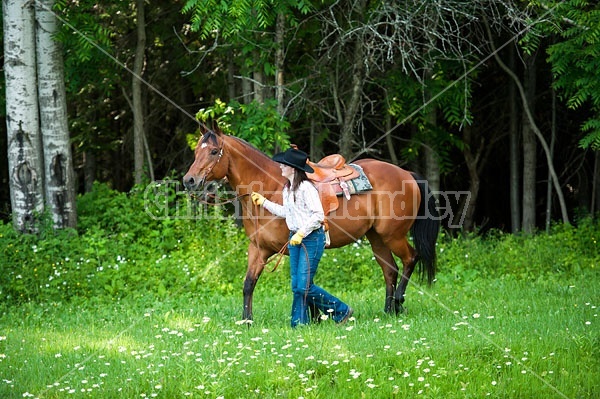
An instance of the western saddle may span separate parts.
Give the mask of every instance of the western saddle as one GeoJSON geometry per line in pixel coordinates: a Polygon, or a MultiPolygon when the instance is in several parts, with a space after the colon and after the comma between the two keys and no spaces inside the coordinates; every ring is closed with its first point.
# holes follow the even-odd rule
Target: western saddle
{"type": "Polygon", "coordinates": [[[339,200],[336,193],[341,189],[348,200],[350,197],[346,181],[359,177],[359,172],[347,163],[344,157],[339,154],[333,154],[323,158],[317,164],[307,160],[308,164],[314,169],[314,173],[307,173],[307,175],[314,183],[319,193],[325,216],[324,227],[327,234],[326,239],[326,245],[329,246],[329,227],[327,219],[328,215],[339,207],[339,200]]]}
{"type": "MultiPolygon", "coordinates": [[[[307,159],[307,164],[313,168],[314,173],[307,173],[307,177],[314,183],[319,193],[320,199],[323,207],[325,218],[339,207],[339,201],[337,197],[337,193],[340,189],[348,200],[350,195],[346,181],[351,180],[360,176],[359,172],[349,164],[346,163],[346,159],[340,154],[332,154],[322,158],[317,164],[307,159]],[[340,188],[337,191],[336,186],[340,188]]],[[[329,226],[326,218],[323,223],[327,236],[327,247],[329,244],[329,239],[328,234],[329,226]]],[[[298,149],[296,145],[292,143],[291,147],[298,149]]]]}

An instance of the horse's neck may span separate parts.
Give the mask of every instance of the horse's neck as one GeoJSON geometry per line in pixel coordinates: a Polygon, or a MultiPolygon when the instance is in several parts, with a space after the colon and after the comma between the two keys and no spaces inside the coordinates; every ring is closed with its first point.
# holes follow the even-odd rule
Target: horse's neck
{"type": "Polygon", "coordinates": [[[229,153],[237,155],[229,157],[229,168],[227,176],[229,182],[238,192],[238,194],[248,194],[252,191],[274,191],[282,186],[281,172],[277,164],[264,155],[257,154],[257,150],[253,149],[242,142],[231,139],[230,144],[232,148],[229,153]]]}

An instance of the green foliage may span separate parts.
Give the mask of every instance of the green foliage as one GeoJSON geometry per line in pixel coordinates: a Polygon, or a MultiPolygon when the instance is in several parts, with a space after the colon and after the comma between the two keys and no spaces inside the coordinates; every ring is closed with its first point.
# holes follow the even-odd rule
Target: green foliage
{"type": "Polygon", "coordinates": [[[227,39],[237,35],[243,35],[249,32],[263,30],[273,26],[278,13],[283,13],[290,20],[291,26],[297,23],[293,13],[295,9],[305,16],[314,8],[310,1],[233,0],[187,0],[182,9],[183,14],[191,14],[191,26],[192,30],[199,33],[202,39],[215,36],[222,36],[227,39]]]}
{"type": "Polygon", "coordinates": [[[524,44],[525,50],[531,52],[538,48],[541,35],[546,34],[556,35],[557,41],[547,48],[548,61],[551,65],[555,81],[554,88],[558,90],[568,107],[575,109],[580,108],[588,103],[593,114],[583,123],[581,130],[587,135],[579,142],[582,147],[587,148],[600,149],[600,10],[597,3],[583,0],[571,0],[548,4],[544,2],[543,9],[552,10],[547,22],[534,27],[532,32],[526,36],[524,44]]]}
{"type": "Polygon", "coordinates": [[[113,85],[106,82],[116,83],[115,79],[120,75],[120,67],[104,53],[113,55],[114,51],[114,42],[117,38],[117,33],[111,30],[117,24],[124,24],[123,19],[128,13],[124,13],[120,5],[112,4],[100,5],[92,1],[85,0],[76,2],[62,1],[55,3],[54,8],[62,23],[56,37],[62,44],[65,51],[64,61],[65,67],[65,80],[67,84],[67,91],[76,95],[88,85],[93,85],[98,89],[102,89],[105,96],[113,90],[113,85]],[[82,13],[82,8],[94,11],[82,13]]]}
{"type": "MultiPolygon", "coordinates": [[[[254,101],[248,104],[242,104],[234,100],[227,104],[217,98],[214,106],[199,110],[196,116],[200,121],[206,122],[211,120],[217,122],[223,131],[241,138],[265,152],[271,154],[277,149],[289,147],[289,140],[288,131],[291,125],[277,113],[277,100],[268,100],[263,104],[254,101]]],[[[197,142],[188,138],[188,143],[193,141],[193,147],[197,142]]]]}
{"type": "Polygon", "coordinates": [[[414,125],[417,129],[417,134],[412,138],[413,142],[403,147],[403,159],[410,161],[418,156],[423,143],[433,147],[438,157],[442,172],[448,172],[452,167],[451,150],[456,149],[461,149],[464,144],[461,139],[453,131],[465,124],[472,124],[471,103],[471,81],[463,76],[461,80],[456,80],[461,74],[461,68],[457,69],[457,65],[446,62],[436,64],[436,72],[423,84],[416,79],[404,74],[397,74],[386,81],[386,86],[392,95],[389,105],[389,111],[399,122],[414,125]],[[428,119],[428,114],[433,107],[440,112],[446,125],[432,124],[428,119]]]}
{"type": "MultiPolygon", "coordinates": [[[[87,301],[93,298],[104,301],[123,300],[151,296],[159,298],[177,293],[213,293],[229,294],[241,292],[246,266],[248,240],[243,231],[222,209],[215,207],[202,208],[186,197],[175,180],[160,185],[134,189],[129,193],[116,192],[105,185],[97,184],[92,192],[78,199],[79,231],[52,230],[50,224],[37,235],[16,234],[10,224],[0,224],[0,263],[4,271],[0,275],[0,299],[6,304],[87,301]]],[[[520,236],[498,233],[487,237],[471,236],[454,239],[442,236],[439,241],[439,283],[443,285],[476,284],[483,278],[491,278],[533,281],[563,274],[576,274],[586,270],[596,270],[600,261],[600,224],[593,219],[581,219],[577,227],[555,225],[550,235],[520,236]]],[[[318,283],[334,292],[359,292],[366,287],[383,290],[383,278],[367,241],[363,240],[343,248],[326,251],[319,270],[318,283]]],[[[282,292],[288,290],[287,263],[285,258],[276,273],[269,273],[277,260],[271,260],[258,290],[282,292]]]]}
{"type": "Polygon", "coordinates": [[[172,184],[161,191],[135,189],[128,193],[120,193],[98,183],[92,192],[78,198],[79,234],[69,231],[53,231],[50,226],[38,236],[20,235],[12,231],[12,225],[0,224],[0,236],[6,243],[1,250],[3,272],[0,278],[0,297],[8,303],[86,300],[92,297],[118,299],[148,295],[162,296],[174,290],[192,290],[201,292],[206,289],[230,292],[234,282],[245,272],[245,264],[235,261],[242,257],[246,247],[243,234],[226,215],[202,213],[188,209],[194,207],[185,195],[177,190],[178,184],[172,184]],[[172,208],[172,217],[157,217],[151,213],[158,206],[172,208]],[[207,238],[212,242],[206,246],[207,238]]]}
{"type": "Polygon", "coordinates": [[[600,224],[597,220],[586,218],[579,221],[578,227],[560,224],[553,226],[550,234],[541,233],[534,236],[522,236],[495,232],[485,237],[472,235],[455,239],[442,239],[438,246],[439,250],[440,264],[446,270],[444,283],[473,283],[481,278],[505,278],[523,280],[534,280],[548,278],[548,276],[564,273],[569,274],[596,269],[600,263],[600,224]]]}

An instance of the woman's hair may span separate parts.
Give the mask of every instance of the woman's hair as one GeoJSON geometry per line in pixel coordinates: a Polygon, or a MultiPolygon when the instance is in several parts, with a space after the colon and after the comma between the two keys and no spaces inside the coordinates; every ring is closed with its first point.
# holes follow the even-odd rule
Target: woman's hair
{"type": "Polygon", "coordinates": [[[295,193],[296,195],[296,191],[299,187],[303,181],[308,181],[312,183],[312,182],[307,176],[306,172],[302,170],[295,168],[294,169],[294,173],[293,184],[292,184],[288,181],[285,186],[287,186],[294,194],[294,201],[296,200],[295,193]]]}
{"type": "Polygon", "coordinates": [[[310,181],[307,176],[306,172],[302,170],[295,168],[294,169],[295,173],[293,181],[293,185],[290,187],[293,192],[295,192],[303,181],[310,181]]]}

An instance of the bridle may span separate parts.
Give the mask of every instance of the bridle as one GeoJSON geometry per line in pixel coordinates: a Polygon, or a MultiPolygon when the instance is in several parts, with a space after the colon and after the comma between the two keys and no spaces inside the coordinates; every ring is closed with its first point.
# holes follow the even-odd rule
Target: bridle
{"type": "MultiPolygon", "coordinates": [[[[224,153],[224,140],[221,140],[219,147],[218,157],[217,158],[204,174],[204,175],[201,180],[201,185],[204,185],[207,176],[211,173],[214,168],[220,161],[221,160],[224,153]]],[[[219,140],[219,139],[217,135],[215,135],[218,144],[219,140]]]]}
{"type": "MultiPolygon", "coordinates": [[[[194,192],[190,192],[188,196],[193,199],[204,205],[210,205],[217,206],[229,204],[234,202],[240,198],[250,194],[237,195],[230,199],[225,200],[221,202],[210,202],[202,198],[210,198],[214,199],[217,198],[214,194],[206,194],[202,197],[201,197],[194,192]]],[[[219,139],[217,135],[215,135],[216,139],[219,144],[218,153],[218,157],[216,159],[204,173],[200,181],[200,186],[204,186],[207,177],[212,171],[222,158],[224,154],[224,139],[219,143],[219,139]]]]}

